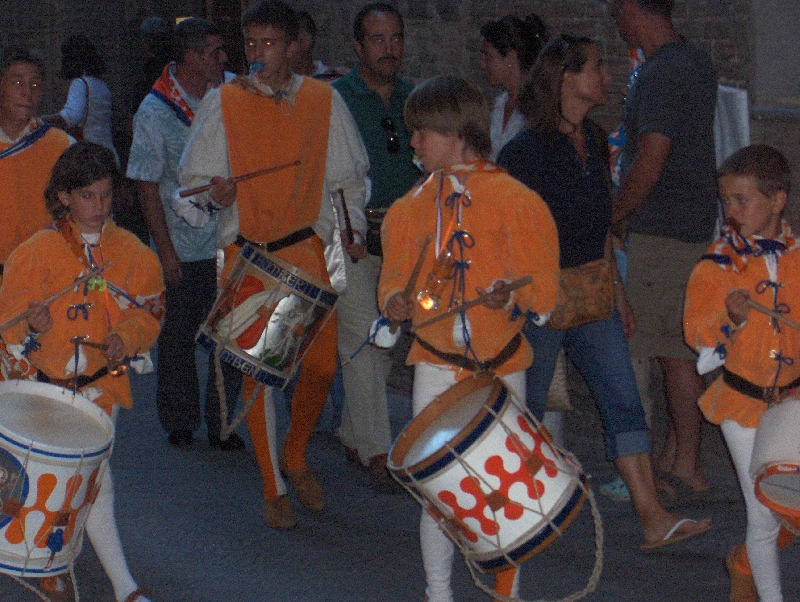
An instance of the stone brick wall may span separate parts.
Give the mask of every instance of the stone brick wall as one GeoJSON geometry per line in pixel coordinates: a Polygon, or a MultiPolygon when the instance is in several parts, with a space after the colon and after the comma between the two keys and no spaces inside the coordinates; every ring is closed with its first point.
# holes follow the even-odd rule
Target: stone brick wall
{"type": "MultiPolygon", "coordinates": [[[[458,73],[486,86],[485,78],[479,69],[479,28],[484,22],[510,14],[522,16],[534,11],[543,18],[553,33],[566,32],[596,39],[613,79],[608,106],[596,111],[595,116],[606,128],[613,128],[618,123],[629,70],[626,49],[608,12],[607,4],[599,0],[401,0],[396,4],[406,18],[406,54],[402,75],[416,82],[438,73],[458,73]]],[[[119,115],[125,113],[130,102],[130,82],[137,66],[138,25],[147,15],[158,14],[170,20],[181,14],[205,15],[211,0],[41,0],[0,0],[0,44],[25,43],[41,51],[49,65],[42,111],[49,112],[59,108],[65,96],[66,83],[57,79],[61,41],[74,32],[84,32],[96,42],[108,64],[107,81],[112,89],[119,115]]],[[[712,56],[722,80],[747,87],[752,79],[754,43],[751,24],[757,0],[677,0],[673,18],[679,32],[702,45],[712,56]]],[[[296,0],[295,5],[310,11],[318,24],[317,56],[336,65],[352,65],[356,59],[351,43],[352,19],[365,0],[296,0]]],[[[794,166],[800,164],[799,137],[796,118],[783,116],[780,120],[768,119],[753,122],[753,140],[775,144],[789,156],[794,166]]],[[[242,0],[243,8],[250,4],[250,0],[242,0]]],[[[487,94],[495,92],[486,87],[487,94]]]]}

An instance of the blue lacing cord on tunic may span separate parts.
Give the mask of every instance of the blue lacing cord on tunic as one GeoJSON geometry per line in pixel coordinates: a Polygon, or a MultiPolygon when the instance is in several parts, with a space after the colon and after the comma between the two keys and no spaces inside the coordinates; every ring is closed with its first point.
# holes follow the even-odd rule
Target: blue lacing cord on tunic
{"type": "Polygon", "coordinates": [[[781,351],[776,351],[771,358],[778,362],[778,366],[768,398],[768,406],[772,406],[772,400],[775,399],[774,392],[779,389],[777,384],[783,365],[792,366],[794,363],[794,358],[783,355],[781,351]]]}
{"type": "MultiPolygon", "coordinates": [[[[757,283],[754,290],[759,294],[764,294],[770,287],[772,291],[773,310],[777,313],[785,314],[790,313],[790,309],[787,303],[778,303],[778,291],[783,285],[780,283],[765,279],[757,283]]],[[[771,318],[771,323],[776,332],[781,332],[779,323],[775,318],[771,318]]]]}

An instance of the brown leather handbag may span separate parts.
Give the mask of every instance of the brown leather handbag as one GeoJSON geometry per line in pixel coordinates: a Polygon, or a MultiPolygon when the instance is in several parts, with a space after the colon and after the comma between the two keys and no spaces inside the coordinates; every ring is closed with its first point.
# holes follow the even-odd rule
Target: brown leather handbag
{"type": "Polygon", "coordinates": [[[563,330],[607,318],[613,312],[615,299],[611,264],[608,258],[601,258],[576,267],[562,269],[560,273],[560,284],[555,307],[547,324],[554,329],[563,330]]]}

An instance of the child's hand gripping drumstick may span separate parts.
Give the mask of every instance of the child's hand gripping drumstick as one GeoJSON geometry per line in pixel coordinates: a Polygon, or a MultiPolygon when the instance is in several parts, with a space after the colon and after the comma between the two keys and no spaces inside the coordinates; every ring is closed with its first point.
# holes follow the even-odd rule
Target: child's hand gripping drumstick
{"type": "Polygon", "coordinates": [[[533,281],[530,276],[525,276],[506,285],[496,292],[484,292],[474,299],[470,301],[466,302],[424,322],[411,329],[412,333],[441,320],[471,308],[478,305],[484,304],[490,307],[500,307],[493,300],[493,295],[505,294],[529,284],[533,281]]]}
{"type": "MultiPolygon", "coordinates": [[[[416,285],[426,253],[428,247],[433,238],[433,234],[429,234],[424,241],[416,263],[410,275],[405,288],[401,294],[401,300],[395,299],[393,302],[394,297],[389,299],[387,303],[387,316],[392,315],[410,313],[411,308],[413,308],[413,296],[416,285]],[[394,308],[390,315],[389,310],[388,305],[399,305],[400,300],[403,306],[394,308]]],[[[390,318],[390,332],[394,334],[402,321],[390,318]]]]}

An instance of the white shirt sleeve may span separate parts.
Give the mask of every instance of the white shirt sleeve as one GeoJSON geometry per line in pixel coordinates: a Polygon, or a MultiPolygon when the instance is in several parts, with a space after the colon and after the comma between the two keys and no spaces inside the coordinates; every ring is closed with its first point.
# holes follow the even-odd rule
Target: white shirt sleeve
{"type": "Polygon", "coordinates": [[[337,212],[341,213],[341,197],[338,191],[343,190],[353,230],[364,238],[367,225],[364,210],[367,200],[367,172],[369,168],[369,160],[360,134],[353,118],[340,94],[334,88],[332,96],[326,162],[326,170],[323,185],[321,208],[319,218],[313,227],[315,231],[326,244],[331,244],[336,230],[344,224],[337,224],[331,201],[336,204],[337,212]]]}
{"type": "Polygon", "coordinates": [[[88,84],[85,79],[75,78],[71,82],[64,108],[59,113],[65,121],[68,128],[74,127],[85,121],[87,113],[88,84]]]}
{"type": "Polygon", "coordinates": [[[217,247],[222,248],[234,242],[239,231],[238,212],[235,202],[230,208],[220,207],[213,202],[209,191],[184,198],[179,197],[180,190],[207,185],[215,175],[225,178],[232,176],[228,156],[227,140],[221,107],[221,99],[219,89],[212,89],[206,93],[191,126],[189,137],[178,168],[178,180],[180,187],[172,198],[172,209],[193,227],[201,228],[209,221],[212,209],[217,212],[217,247]]]}

